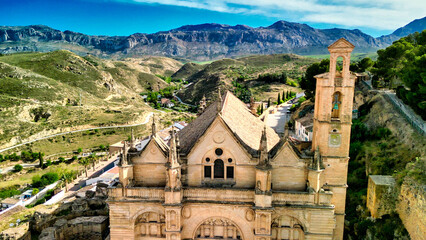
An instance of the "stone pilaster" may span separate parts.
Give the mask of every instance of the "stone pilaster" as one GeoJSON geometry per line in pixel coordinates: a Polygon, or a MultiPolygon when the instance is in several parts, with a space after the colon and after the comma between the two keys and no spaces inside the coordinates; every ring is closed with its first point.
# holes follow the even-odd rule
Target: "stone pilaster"
{"type": "Polygon", "coordinates": [[[165,205],[166,227],[165,231],[166,239],[169,240],[176,240],[181,239],[182,221],[181,213],[182,209],[182,205],[165,205]]]}
{"type": "Polygon", "coordinates": [[[272,209],[255,209],[255,240],[270,240],[271,238],[272,233],[271,229],[272,213],[272,209]]]}

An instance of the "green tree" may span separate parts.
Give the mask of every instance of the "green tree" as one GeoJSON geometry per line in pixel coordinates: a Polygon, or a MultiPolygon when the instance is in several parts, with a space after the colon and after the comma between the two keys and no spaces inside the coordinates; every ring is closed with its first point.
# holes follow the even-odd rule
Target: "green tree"
{"type": "Polygon", "coordinates": [[[85,174],[87,179],[88,175],[87,168],[90,164],[90,160],[87,158],[80,158],[79,160],[79,164],[83,166],[84,168],[85,174]]]}
{"type": "Polygon", "coordinates": [[[264,110],[263,103],[264,102],[261,102],[261,108],[260,111],[262,115],[264,110]]]}
{"type": "Polygon", "coordinates": [[[330,62],[329,59],[324,59],[319,63],[315,63],[309,66],[306,70],[305,74],[302,78],[300,82],[300,86],[305,92],[306,98],[309,99],[314,98],[315,94],[316,86],[316,80],[313,76],[329,71],[329,66],[330,62]]]}
{"type": "Polygon", "coordinates": [[[14,169],[13,167],[14,171],[15,172],[20,172],[23,168],[23,166],[19,164],[14,165],[14,169]]]}
{"type": "Polygon", "coordinates": [[[426,30],[424,30],[420,33],[415,33],[396,41],[390,46],[384,49],[378,51],[378,59],[372,71],[376,76],[373,82],[375,87],[388,86],[395,87],[397,82],[402,82],[402,86],[397,86],[397,95],[405,103],[409,105],[424,119],[426,119],[426,49],[426,30]]]}
{"type": "Polygon", "coordinates": [[[365,58],[364,58],[359,62],[358,63],[358,67],[360,72],[365,72],[365,71],[370,69],[374,64],[374,62],[370,59],[372,58],[367,57],[365,58]]]}
{"type": "Polygon", "coordinates": [[[22,150],[21,155],[20,157],[22,161],[26,162],[31,161],[33,160],[33,156],[32,156],[31,152],[23,151],[22,150]]]}
{"type": "Polygon", "coordinates": [[[39,167],[42,168],[44,164],[43,155],[40,151],[38,155],[39,163],[39,167]]]}
{"type": "Polygon", "coordinates": [[[33,196],[37,194],[38,192],[39,194],[39,189],[37,188],[33,188],[32,193],[33,196]]]}
{"type": "Polygon", "coordinates": [[[277,105],[279,105],[281,100],[280,93],[278,93],[277,101],[277,105]]]}
{"type": "Polygon", "coordinates": [[[64,157],[60,157],[59,156],[58,161],[61,163],[65,162],[65,158],[64,157]]]}
{"type": "Polygon", "coordinates": [[[267,107],[269,108],[271,105],[270,98],[268,98],[268,100],[267,105],[268,103],[267,107]]]}
{"type": "Polygon", "coordinates": [[[65,170],[61,175],[61,179],[64,183],[65,188],[65,192],[69,191],[68,190],[68,184],[71,183],[74,178],[75,174],[74,171],[70,170],[65,170]]]}
{"type": "Polygon", "coordinates": [[[97,162],[97,157],[95,153],[93,153],[88,157],[90,164],[91,162],[93,171],[95,170],[96,160],[97,162]]]}
{"type": "Polygon", "coordinates": [[[82,148],[81,147],[77,149],[77,152],[80,154],[82,152],[82,148]]]}

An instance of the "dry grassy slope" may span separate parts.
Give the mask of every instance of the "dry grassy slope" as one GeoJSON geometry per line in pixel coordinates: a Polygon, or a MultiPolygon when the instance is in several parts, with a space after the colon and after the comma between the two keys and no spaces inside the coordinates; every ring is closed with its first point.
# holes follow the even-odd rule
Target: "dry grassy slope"
{"type": "Polygon", "coordinates": [[[1,148],[18,143],[25,139],[32,139],[54,133],[84,127],[140,122],[150,110],[140,98],[139,93],[151,89],[157,89],[167,86],[167,83],[153,74],[169,75],[180,68],[182,64],[172,59],[161,57],[151,57],[119,61],[103,60],[92,56],[80,57],[68,51],[61,50],[47,53],[26,53],[0,56],[0,144],[1,148]],[[33,110],[40,107],[51,115],[47,121],[34,122],[33,110]],[[73,106],[75,102],[79,103],[81,93],[83,107],[73,106]],[[66,104],[68,100],[71,104],[66,104]]]}
{"type": "Polygon", "coordinates": [[[181,77],[185,76],[187,80],[194,83],[183,91],[178,94],[183,100],[188,102],[197,103],[202,97],[205,94],[208,99],[215,99],[219,85],[223,89],[232,89],[232,81],[242,75],[248,76],[244,83],[249,87],[257,100],[262,100],[266,101],[268,97],[274,96],[276,98],[277,93],[285,90],[300,91],[300,89],[290,88],[286,85],[280,84],[282,86],[273,86],[267,83],[254,81],[260,74],[269,73],[280,73],[285,70],[291,80],[301,76],[303,72],[309,64],[313,63],[315,60],[291,54],[275,54],[271,55],[261,55],[251,56],[235,59],[224,59],[216,61],[201,67],[195,65],[191,66],[186,65],[176,73],[182,72],[181,77]],[[264,94],[267,92],[272,94],[264,94]]]}

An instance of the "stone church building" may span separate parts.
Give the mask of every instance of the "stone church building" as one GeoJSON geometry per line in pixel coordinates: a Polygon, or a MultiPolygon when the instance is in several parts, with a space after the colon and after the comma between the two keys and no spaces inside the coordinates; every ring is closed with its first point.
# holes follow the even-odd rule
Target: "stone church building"
{"type": "Polygon", "coordinates": [[[287,136],[280,137],[262,121],[251,113],[247,106],[228,91],[203,110],[199,117],[179,132],[171,131],[171,138],[167,144],[157,134],[154,120],[148,143],[141,151],[137,150],[132,142],[125,144],[119,166],[119,182],[109,187],[110,233],[111,240],[124,239],[190,239],[194,240],[221,239],[235,240],[322,239],[343,239],[346,187],[355,75],[349,72],[350,56],[354,46],[344,39],[340,39],[328,47],[330,54],[330,72],[316,76],[317,82],[312,142],[301,142],[287,136]],[[343,64],[342,71],[336,71],[336,60],[342,56],[343,64]]]}

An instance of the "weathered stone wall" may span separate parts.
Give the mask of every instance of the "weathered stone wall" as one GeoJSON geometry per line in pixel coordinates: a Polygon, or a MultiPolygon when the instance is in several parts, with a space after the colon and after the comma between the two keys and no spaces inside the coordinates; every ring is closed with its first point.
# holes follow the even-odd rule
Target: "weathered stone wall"
{"type": "Polygon", "coordinates": [[[426,217],[425,208],[426,210],[425,193],[424,188],[411,185],[406,181],[401,187],[401,192],[399,198],[399,202],[397,208],[398,213],[406,228],[410,235],[411,239],[416,240],[422,240],[426,235],[426,217]]]}
{"type": "Polygon", "coordinates": [[[108,216],[108,208],[104,200],[100,199],[76,199],[74,201],[62,204],[57,208],[51,211],[45,212],[35,212],[33,217],[30,222],[30,230],[40,234],[44,229],[52,226],[60,219],[70,220],[76,218],[84,216],[108,216]]]}
{"type": "Polygon", "coordinates": [[[109,218],[106,216],[95,216],[91,217],[79,217],[68,221],[64,219],[58,219],[52,227],[45,228],[41,233],[39,237],[40,240],[48,240],[83,239],[100,240],[104,239],[108,234],[108,225],[109,218]]]}
{"type": "Polygon", "coordinates": [[[31,232],[29,231],[29,227],[28,223],[26,223],[14,228],[10,228],[0,233],[0,240],[31,240],[31,232]]]}

